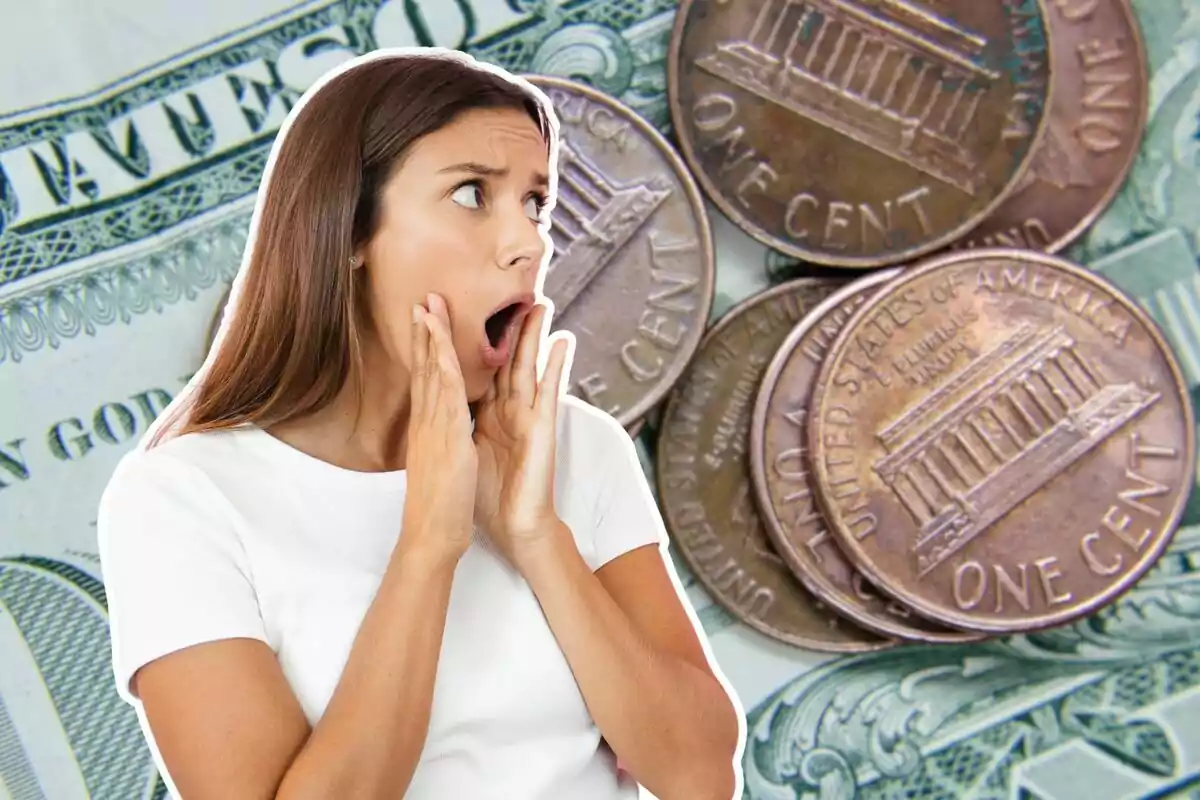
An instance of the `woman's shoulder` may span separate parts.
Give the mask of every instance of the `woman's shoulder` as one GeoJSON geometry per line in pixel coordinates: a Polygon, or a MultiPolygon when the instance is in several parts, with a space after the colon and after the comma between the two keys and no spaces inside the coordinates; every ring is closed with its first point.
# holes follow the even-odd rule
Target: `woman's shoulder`
{"type": "Polygon", "coordinates": [[[587,455],[592,462],[600,450],[606,453],[617,452],[627,447],[632,449],[632,441],[627,432],[613,416],[577,397],[564,394],[560,399],[558,414],[558,441],[568,454],[587,455]]]}
{"type": "Polygon", "coordinates": [[[206,496],[211,494],[221,475],[235,464],[241,430],[192,433],[170,438],[152,447],[139,447],[124,454],[115,467],[104,492],[102,501],[109,504],[127,500],[140,505],[166,493],[177,499],[184,495],[206,496]]]}
{"type": "Polygon", "coordinates": [[[575,397],[565,396],[560,407],[560,444],[565,437],[568,443],[562,483],[556,486],[567,523],[577,534],[583,555],[594,571],[629,550],[646,545],[661,545],[666,540],[664,527],[643,465],[633,440],[615,417],[575,397]]]}
{"type": "Polygon", "coordinates": [[[635,490],[637,484],[646,482],[644,467],[633,440],[627,431],[615,417],[581,399],[567,395],[562,398],[559,411],[558,442],[558,468],[562,478],[574,491],[599,497],[608,493],[635,490]]]}

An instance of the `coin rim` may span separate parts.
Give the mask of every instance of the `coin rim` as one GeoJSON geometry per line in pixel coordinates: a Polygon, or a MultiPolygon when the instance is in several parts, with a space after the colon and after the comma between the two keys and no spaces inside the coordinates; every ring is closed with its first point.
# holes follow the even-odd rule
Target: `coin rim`
{"type": "MultiPolygon", "coordinates": [[[[1145,135],[1149,117],[1151,76],[1143,30],[1139,18],[1132,5],[1132,0],[1110,0],[1128,24],[1129,38],[1133,44],[1133,55],[1137,68],[1135,84],[1141,91],[1142,101],[1138,106],[1132,129],[1134,133],[1124,161],[1114,173],[1108,185],[1091,207],[1074,225],[1040,252],[1055,255],[1076,243],[1112,204],[1123,187],[1140,152],[1145,135]]],[[[1034,161],[1044,142],[1040,140],[1034,151],[1034,161]]],[[[1049,49],[1054,50],[1054,37],[1051,29],[1049,49]]],[[[1055,109],[1047,101],[1051,116],[1055,109]]],[[[1005,198],[1005,202],[1015,199],[1010,196],[1005,198]]],[[[982,221],[971,233],[976,233],[982,221]]],[[[964,235],[964,240],[972,237],[964,235]]],[[[993,212],[1000,211],[998,206],[993,212]]]]}
{"type": "MultiPolygon", "coordinates": [[[[546,103],[561,128],[562,124],[546,89],[555,88],[581,95],[601,105],[607,106],[634,126],[660,153],[677,177],[697,223],[696,237],[700,244],[700,275],[706,286],[696,308],[699,324],[693,325],[685,340],[677,349],[688,353],[686,358],[678,358],[661,376],[655,389],[642,395],[639,401],[628,406],[623,412],[613,415],[623,427],[630,425],[660,403],[678,381],[698,351],[715,302],[717,281],[714,236],[704,197],[687,165],[666,137],[638,113],[621,101],[582,82],[557,76],[526,73],[520,76],[545,94],[546,103]]],[[[539,282],[543,282],[549,266],[547,261],[547,268],[541,271],[539,282]]]]}
{"type": "Polygon", "coordinates": [[[744,232],[762,244],[799,260],[834,268],[857,269],[899,266],[925,257],[966,238],[1012,194],[1032,164],[1034,154],[1041,146],[1046,134],[1050,111],[1056,93],[1052,77],[1056,67],[1047,19],[1048,12],[1046,0],[1031,0],[1038,6],[1045,41],[1046,89],[1038,123],[1024,155],[1007,181],[984,208],[964,220],[958,227],[930,239],[923,245],[889,255],[848,257],[805,250],[769,233],[736,210],[711,181],[695,154],[690,137],[686,133],[685,117],[680,107],[679,62],[688,13],[699,0],[679,0],[668,45],[666,72],[667,79],[666,94],[671,121],[679,151],[704,193],[720,212],[744,232]]]}
{"type": "MultiPolygon", "coordinates": [[[[1102,609],[1131,589],[1155,565],[1172,542],[1196,482],[1196,417],[1182,369],[1160,326],[1125,291],[1106,278],[1060,256],[1039,251],[1017,248],[983,248],[944,254],[913,266],[873,295],[851,316],[828,350],[814,387],[807,430],[818,489],[817,498],[826,514],[829,532],[837,537],[847,555],[876,586],[926,618],[955,628],[989,634],[1029,633],[1070,623],[1102,609]],[[817,450],[822,447],[818,427],[835,358],[848,344],[862,321],[903,287],[934,272],[972,261],[994,261],[1003,259],[1024,260],[1059,271],[1106,293],[1142,326],[1163,357],[1182,404],[1184,430],[1184,486],[1161,528],[1166,531],[1141,556],[1135,568],[1100,592],[1062,612],[1030,618],[1013,618],[997,621],[951,612],[908,589],[903,581],[884,575],[849,534],[840,527],[826,500],[832,490],[826,472],[821,468],[817,450]]],[[[988,529],[1001,524],[997,520],[988,529]]]]}
{"type": "MultiPolygon", "coordinates": [[[[762,521],[776,551],[809,592],[861,627],[884,636],[911,641],[957,644],[978,641],[985,637],[981,634],[956,630],[930,631],[905,625],[890,615],[872,613],[846,599],[844,592],[837,588],[822,571],[798,556],[775,509],[766,474],[765,429],[772,399],[784,369],[791,360],[800,341],[815,327],[821,324],[829,314],[860,293],[870,291],[863,303],[904,272],[904,267],[893,267],[867,274],[842,287],[813,308],[790,332],[770,362],[759,387],[752,414],[750,443],[748,451],[752,485],[762,521]]],[[[831,537],[834,546],[841,549],[836,537],[831,537]]]]}
{"type": "MultiPolygon", "coordinates": [[[[760,633],[787,644],[806,649],[829,653],[854,654],[881,651],[899,645],[898,641],[880,636],[875,632],[864,629],[830,609],[814,608],[816,613],[824,613],[871,637],[878,638],[878,642],[850,642],[838,644],[793,635],[752,618],[730,604],[693,558],[688,548],[680,544],[673,528],[673,514],[668,499],[672,494],[666,487],[665,460],[659,457],[670,427],[669,420],[673,418],[690,374],[690,369],[668,394],[654,448],[654,462],[655,482],[665,526],[676,551],[711,599],[737,620],[760,633]]],[[[743,299],[729,308],[708,328],[695,352],[694,360],[736,320],[756,306],[795,292],[807,285],[819,286],[824,283],[840,283],[836,278],[801,277],[772,287],[743,299]]],[[[821,603],[820,599],[810,595],[814,605],[821,603]]],[[[761,511],[755,507],[755,513],[761,517],[761,511]]],[[[802,584],[800,589],[809,594],[802,584]]]]}

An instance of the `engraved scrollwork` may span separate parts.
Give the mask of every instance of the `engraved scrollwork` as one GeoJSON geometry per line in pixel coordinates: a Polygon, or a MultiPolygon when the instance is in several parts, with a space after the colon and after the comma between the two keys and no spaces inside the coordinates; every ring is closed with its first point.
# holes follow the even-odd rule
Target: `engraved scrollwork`
{"type": "Polygon", "coordinates": [[[39,291],[27,293],[0,304],[0,364],[20,362],[26,353],[35,352],[47,346],[57,348],[65,341],[84,335],[93,335],[101,328],[118,322],[128,322],[136,316],[161,309],[185,299],[192,300],[219,283],[230,280],[237,270],[248,229],[248,215],[238,215],[199,232],[164,251],[62,279],[39,291]]]}
{"type": "Polygon", "coordinates": [[[867,742],[870,757],[881,774],[887,777],[899,777],[919,768],[921,760],[921,749],[910,737],[919,730],[919,723],[924,714],[924,709],[902,701],[916,697],[915,687],[925,678],[945,672],[946,668],[937,668],[927,675],[924,671],[901,681],[895,694],[889,694],[885,702],[865,714],[863,720],[870,732],[867,742]]]}
{"type": "MultiPolygon", "coordinates": [[[[749,740],[756,744],[743,763],[747,784],[763,797],[855,797],[858,789],[839,788],[840,794],[827,794],[846,775],[858,786],[885,792],[884,782],[924,783],[920,766],[935,757],[946,763],[999,764],[999,754],[1019,751],[1027,766],[1041,768],[1068,753],[1072,742],[1086,743],[1088,757],[1114,759],[1153,779],[1192,768],[1162,722],[1194,706],[1200,610],[1200,528],[1180,528],[1166,557],[1130,592],[1103,612],[1070,626],[983,644],[930,651],[915,647],[841,660],[806,674],[750,714],[749,740]],[[993,718],[998,699],[1005,698],[1015,714],[993,718]],[[982,732],[975,726],[988,719],[982,732]]],[[[1028,778],[1006,768],[992,777],[1013,789],[1028,778]]],[[[973,771],[954,778],[975,783],[988,777],[973,771]]]]}
{"type": "Polygon", "coordinates": [[[809,785],[817,788],[817,797],[821,800],[841,800],[845,798],[853,798],[857,795],[852,765],[841,754],[834,750],[823,748],[819,748],[804,754],[799,766],[799,776],[809,785]]]}
{"type": "Polygon", "coordinates": [[[772,752],[779,746],[773,742],[749,742],[747,746],[747,762],[753,762],[754,768],[747,765],[744,774],[746,788],[750,796],[764,800],[794,800],[800,796],[809,800],[853,800],[857,793],[853,764],[837,748],[819,747],[809,750],[784,735],[782,744],[786,745],[782,752],[772,752]]]}
{"type": "Polygon", "coordinates": [[[584,23],[564,27],[545,38],[540,44],[532,60],[530,70],[534,73],[568,78],[584,82],[605,93],[619,97],[630,87],[634,71],[634,58],[629,45],[620,34],[603,25],[584,23]]]}
{"type": "MultiPolygon", "coordinates": [[[[814,670],[786,688],[752,714],[747,739],[756,743],[743,762],[747,785],[760,797],[809,796],[803,790],[820,793],[843,777],[859,786],[890,780],[908,780],[919,773],[932,743],[970,732],[971,721],[990,711],[997,697],[1052,684],[1073,673],[1061,664],[1041,664],[1003,655],[1003,650],[990,643],[964,647],[948,647],[934,653],[922,648],[904,648],[839,661],[814,670]],[[778,795],[783,786],[798,794],[778,795]],[[802,767],[810,757],[814,759],[806,771],[802,767]]],[[[854,790],[841,788],[841,797],[854,797],[854,790]]]]}

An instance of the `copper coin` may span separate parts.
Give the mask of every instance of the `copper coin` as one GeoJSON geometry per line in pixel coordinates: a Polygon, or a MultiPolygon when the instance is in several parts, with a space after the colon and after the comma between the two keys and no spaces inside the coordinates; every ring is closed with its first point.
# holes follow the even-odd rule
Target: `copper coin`
{"type": "Polygon", "coordinates": [[[920,618],[895,601],[878,593],[851,564],[829,532],[815,496],[816,484],[809,465],[806,420],[813,385],[829,345],[850,316],[901,269],[877,271],[840,289],[820,303],[789,333],[766,370],[752,416],[749,460],[753,485],[765,529],[779,555],[810,592],[863,627],[889,637],[932,642],[960,642],[978,639],[978,635],[952,630],[920,618]]]}
{"type": "Polygon", "coordinates": [[[1048,3],[1047,15],[1053,70],[1051,98],[1043,137],[1035,149],[1032,161],[1012,194],[967,238],[966,246],[1011,246],[1057,252],[1075,240],[1111,202],[1133,164],[1146,122],[1149,85],[1147,61],[1139,25],[1129,0],[1079,0],[1048,3]]]}
{"type": "Polygon", "coordinates": [[[755,295],[727,311],[706,334],[693,363],[668,399],[658,440],[656,470],[659,497],[667,527],[681,557],[710,595],[733,615],[761,633],[794,645],[832,652],[862,652],[891,646],[890,640],[862,630],[819,605],[792,576],[783,560],[773,551],[754,502],[747,455],[753,401],[766,366],[789,330],[841,282],[802,278],[755,295]]]}
{"type": "Polygon", "coordinates": [[[805,261],[835,266],[870,267],[907,261],[959,240],[1001,203],[1027,167],[1034,144],[1041,134],[1050,68],[1041,0],[746,0],[737,3],[682,0],[677,12],[667,61],[669,106],[681,150],[703,188],[720,210],[762,243],[805,261]]]}
{"type": "Polygon", "coordinates": [[[819,494],[831,530],[851,560],[879,587],[922,616],[959,628],[996,633],[1037,629],[1064,623],[1093,611],[1121,594],[1151,567],[1170,541],[1194,482],[1196,434],[1186,381],[1160,330],[1133,300],[1103,278],[1061,258],[1027,250],[985,250],[951,253],[915,267],[879,291],[849,320],[829,350],[812,396],[808,433],[819,494]]]}
{"type": "Polygon", "coordinates": [[[627,427],[663,399],[690,361],[703,335],[715,296],[714,244],[703,198],[682,160],[659,132],[619,101],[576,81],[544,76],[526,76],[549,97],[560,123],[557,200],[552,213],[551,235],[555,248],[541,291],[554,302],[553,330],[571,330],[577,342],[572,364],[570,393],[610,414],[627,427]]]}

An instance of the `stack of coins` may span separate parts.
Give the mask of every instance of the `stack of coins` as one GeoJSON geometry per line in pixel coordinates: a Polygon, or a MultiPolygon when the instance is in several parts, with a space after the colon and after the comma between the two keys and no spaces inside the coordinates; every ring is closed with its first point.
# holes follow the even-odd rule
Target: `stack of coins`
{"type": "Polygon", "coordinates": [[[711,596],[746,624],[785,643],[827,651],[862,652],[909,641],[952,643],[1063,624],[1105,606],[1145,574],[1169,544],[1195,480],[1195,417],[1180,367],[1153,321],[1115,285],[1056,254],[1081,235],[1118,192],[1137,152],[1147,111],[1147,70],[1139,26],[1128,0],[682,0],[671,36],[666,79],[673,142],[622,102],[578,81],[547,75],[524,76],[545,92],[559,116],[558,196],[550,232],[555,248],[542,291],[554,302],[554,328],[572,330],[577,340],[570,392],[614,416],[634,436],[652,442],[659,502],[676,550],[711,596]],[[774,249],[768,267],[779,283],[711,320],[718,271],[706,199],[746,234],[774,249]]]}
{"type": "Polygon", "coordinates": [[[680,150],[706,196],[743,230],[789,259],[789,279],[730,310],[708,331],[690,368],[668,398],[656,447],[659,499],[676,548],[712,596],[745,623],[784,642],[834,652],[874,650],[905,641],[952,643],[1064,624],[1108,604],[1145,574],[1169,544],[1195,481],[1195,423],[1182,371],[1153,321],[1116,286],[1055,254],[1083,232],[1117,192],[1136,154],[1145,117],[1146,69],[1138,24],[1126,0],[1038,3],[1031,0],[871,0],[733,3],[682,2],[671,41],[667,91],[680,150]]]}

